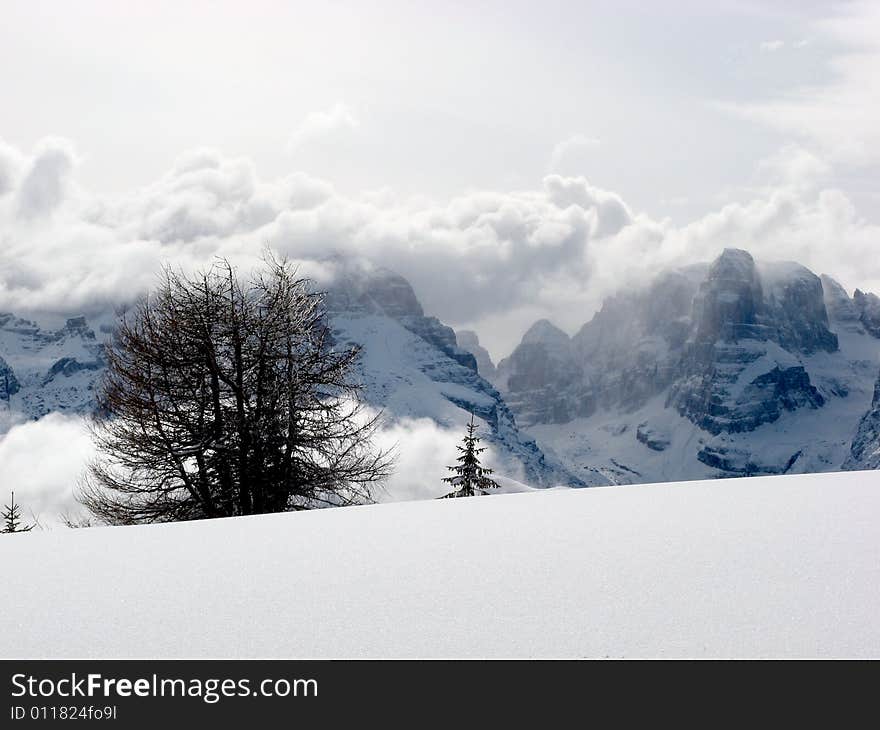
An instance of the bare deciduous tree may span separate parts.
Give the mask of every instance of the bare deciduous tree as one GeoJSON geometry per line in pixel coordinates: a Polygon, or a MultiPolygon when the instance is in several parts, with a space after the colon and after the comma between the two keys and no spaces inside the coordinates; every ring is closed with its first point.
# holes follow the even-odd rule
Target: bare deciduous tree
{"type": "Polygon", "coordinates": [[[326,322],[322,296],[288,264],[267,256],[265,269],[243,284],[225,259],[203,274],[189,277],[167,268],[159,288],[124,316],[107,354],[108,369],[97,394],[101,413],[92,430],[99,453],[80,492],[81,500],[99,519],[116,524],[181,520],[297,510],[370,501],[372,485],[389,474],[392,458],[371,444],[379,419],[366,413],[354,377],[359,348],[335,348],[326,322]]]}

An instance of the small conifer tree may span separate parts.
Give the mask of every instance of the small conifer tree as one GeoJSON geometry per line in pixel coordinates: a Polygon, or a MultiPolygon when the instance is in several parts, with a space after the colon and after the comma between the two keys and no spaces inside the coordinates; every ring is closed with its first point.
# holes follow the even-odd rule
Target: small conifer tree
{"type": "Polygon", "coordinates": [[[485,451],[485,447],[479,447],[480,439],[476,434],[476,426],[472,413],[471,419],[467,427],[467,433],[463,439],[463,444],[457,447],[461,455],[457,459],[457,464],[447,467],[454,475],[442,479],[452,486],[454,490],[440,498],[447,498],[466,497],[487,494],[489,489],[498,488],[498,484],[488,476],[494,471],[482,466],[479,459],[479,454],[485,451]]]}
{"type": "Polygon", "coordinates": [[[2,518],[4,523],[4,527],[0,532],[7,534],[25,532],[33,530],[34,524],[26,526],[21,523],[21,512],[20,505],[15,503],[14,492],[12,492],[10,503],[4,506],[2,513],[2,518]]]}

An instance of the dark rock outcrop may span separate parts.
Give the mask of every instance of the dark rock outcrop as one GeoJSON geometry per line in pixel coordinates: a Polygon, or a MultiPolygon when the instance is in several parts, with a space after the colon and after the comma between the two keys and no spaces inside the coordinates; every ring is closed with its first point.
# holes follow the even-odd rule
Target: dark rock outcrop
{"type": "Polygon", "coordinates": [[[730,475],[741,476],[753,476],[779,474],[787,473],[794,465],[802,452],[797,451],[778,463],[767,463],[755,458],[751,451],[731,447],[714,445],[703,445],[697,453],[697,459],[708,466],[730,475]]]}
{"type": "Polygon", "coordinates": [[[571,390],[576,390],[583,379],[583,371],[578,363],[571,340],[567,334],[546,320],[541,320],[532,325],[510,357],[501,361],[498,366],[498,381],[506,391],[508,401],[523,424],[544,423],[562,423],[581,415],[587,415],[592,411],[593,403],[583,392],[577,400],[571,400],[571,390]]]}
{"type": "Polygon", "coordinates": [[[650,449],[658,452],[663,451],[670,445],[669,438],[653,429],[646,422],[638,425],[636,433],[636,439],[650,449]]]}
{"type": "Polygon", "coordinates": [[[458,363],[472,370],[476,373],[478,369],[476,358],[473,354],[459,347],[456,338],[455,331],[435,317],[405,315],[397,318],[400,323],[409,330],[432,344],[458,363]]]}
{"type": "Polygon", "coordinates": [[[838,331],[842,329],[848,331],[864,333],[864,329],[861,320],[861,312],[855,302],[847,293],[843,286],[830,276],[823,274],[820,278],[822,286],[824,302],[829,320],[833,321],[838,331]]]}
{"type": "Polygon", "coordinates": [[[853,302],[859,313],[859,319],[866,331],[873,336],[880,338],[880,298],[874,294],[870,293],[864,293],[856,288],[853,297],[853,302]]]}
{"type": "Polygon", "coordinates": [[[769,331],[757,321],[763,300],[763,293],[752,256],[746,252],[736,249],[725,249],[721,256],[714,261],[693,302],[693,315],[695,326],[694,340],[699,343],[736,342],[742,339],[766,339],[769,331]]]}
{"type": "Polygon", "coordinates": [[[851,444],[849,456],[843,466],[844,470],[880,469],[880,376],[875,384],[871,406],[860,422],[851,444]]]}
{"type": "Polygon", "coordinates": [[[20,390],[20,385],[11,366],[0,356],[0,401],[7,401],[20,390]]]}
{"type": "Polygon", "coordinates": [[[55,377],[60,376],[69,377],[79,372],[86,371],[97,371],[103,368],[106,363],[102,360],[97,360],[86,362],[81,362],[75,358],[71,357],[63,357],[54,363],[50,368],[43,380],[44,385],[52,381],[55,377]]]}
{"type": "Polygon", "coordinates": [[[477,362],[475,356],[458,346],[455,331],[435,317],[426,317],[423,308],[409,282],[403,277],[387,269],[354,262],[345,263],[337,262],[337,275],[327,294],[326,305],[331,316],[336,312],[358,312],[388,316],[400,322],[403,326],[432,344],[457,362],[477,372],[477,362]]]}

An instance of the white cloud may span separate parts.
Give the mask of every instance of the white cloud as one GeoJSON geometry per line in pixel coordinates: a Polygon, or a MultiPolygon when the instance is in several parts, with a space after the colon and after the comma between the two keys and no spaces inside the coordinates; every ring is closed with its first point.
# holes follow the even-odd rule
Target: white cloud
{"type": "Polygon", "coordinates": [[[462,434],[441,427],[433,420],[424,418],[419,419],[403,419],[383,429],[376,435],[375,444],[383,449],[393,449],[396,456],[395,469],[393,474],[381,489],[377,490],[374,497],[379,502],[438,498],[450,490],[441,480],[448,475],[447,465],[453,463],[457,453],[456,449],[462,434]]]}
{"type": "Polygon", "coordinates": [[[351,108],[344,103],[338,102],[328,109],[309,113],[290,135],[287,146],[288,152],[295,152],[310,141],[324,137],[342,130],[356,130],[360,125],[360,121],[351,108]]]}
{"type": "Polygon", "coordinates": [[[68,190],[69,180],[76,158],[72,145],[67,140],[52,137],[42,140],[37,147],[18,189],[18,214],[26,219],[46,215],[54,211],[63,201],[68,190]]]}
{"type": "Polygon", "coordinates": [[[17,184],[17,180],[24,165],[23,157],[17,150],[0,140],[0,197],[1,197],[12,191],[17,184]]]}
{"type": "Polygon", "coordinates": [[[6,505],[13,490],[17,502],[22,505],[23,517],[30,523],[36,518],[43,527],[58,527],[64,514],[73,517],[83,513],[74,496],[77,485],[95,451],[82,418],[53,413],[37,421],[16,425],[0,439],[0,502],[6,505]]]}
{"type": "Polygon", "coordinates": [[[760,44],[760,49],[765,52],[775,52],[781,49],[785,46],[785,42],[782,40],[768,40],[770,41],[765,41],[760,44]]]}
{"type": "Polygon", "coordinates": [[[832,166],[809,150],[800,145],[792,144],[784,147],[758,163],[757,168],[758,176],[769,185],[791,185],[803,189],[812,189],[829,180],[832,172],[832,166]]]}
{"type": "MultiPolygon", "coordinates": [[[[247,267],[256,262],[266,242],[298,261],[314,261],[335,253],[363,257],[398,271],[412,282],[427,311],[456,327],[474,328],[495,358],[509,354],[524,330],[538,317],[547,317],[572,332],[591,316],[603,297],[665,266],[709,259],[725,246],[742,246],[765,258],[789,257],[839,278],[850,287],[874,288],[880,281],[880,262],[870,253],[880,231],[860,218],[847,195],[829,186],[826,162],[800,145],[789,145],[757,166],[757,186],[717,211],[682,227],[635,212],[619,195],[591,184],[584,178],[551,174],[531,189],[512,191],[473,191],[442,203],[396,196],[390,191],[360,196],[343,195],[326,182],[298,172],[270,181],[261,179],[250,160],[201,149],[181,157],[167,174],[143,189],[113,196],[88,195],[65,173],[64,196],[36,196],[30,214],[26,221],[19,216],[20,201],[29,196],[31,173],[55,153],[7,154],[24,173],[13,177],[15,187],[0,199],[0,309],[26,314],[106,311],[150,288],[163,261],[189,268],[202,267],[216,255],[224,255],[247,267]]],[[[66,149],[57,144],[39,150],[66,149]]]]}

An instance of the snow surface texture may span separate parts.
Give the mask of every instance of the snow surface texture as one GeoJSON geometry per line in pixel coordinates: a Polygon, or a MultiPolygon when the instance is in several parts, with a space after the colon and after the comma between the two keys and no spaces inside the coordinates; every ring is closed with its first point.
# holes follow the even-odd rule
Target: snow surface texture
{"type": "Polygon", "coordinates": [[[8,589],[0,593],[0,656],[9,657],[880,657],[880,530],[880,474],[874,471],[583,490],[543,490],[535,493],[371,506],[155,526],[40,532],[1,538],[8,589]]]}

